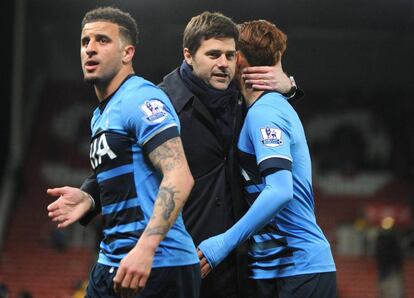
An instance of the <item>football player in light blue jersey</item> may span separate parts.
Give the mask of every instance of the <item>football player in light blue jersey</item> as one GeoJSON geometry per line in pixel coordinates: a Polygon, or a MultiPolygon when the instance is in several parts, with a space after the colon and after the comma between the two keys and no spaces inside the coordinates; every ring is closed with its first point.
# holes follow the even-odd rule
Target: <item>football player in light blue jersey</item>
{"type": "MultiPolygon", "coordinates": [[[[136,21],[127,13],[115,8],[105,7],[88,11],[82,22],[81,45],[81,62],[85,81],[93,85],[99,102],[91,121],[91,132],[90,161],[99,189],[100,205],[103,222],[103,237],[98,260],[91,272],[85,297],[170,297],[195,298],[199,297],[200,277],[200,267],[194,244],[183,223],[181,211],[194,183],[183,149],[179,132],[179,121],[169,99],[163,91],[149,81],[135,75],[132,64],[137,36],[136,21]]],[[[49,216],[61,229],[77,221],[94,208],[94,200],[80,189],[64,187],[48,189],[48,194],[59,198],[48,206],[49,216]]]]}
{"type": "MultiPolygon", "coordinates": [[[[251,297],[276,297],[280,298],[295,297],[331,298],[336,296],[336,269],[329,243],[317,223],[315,218],[311,171],[311,160],[302,124],[296,112],[284,96],[276,92],[259,91],[237,78],[247,107],[247,113],[238,142],[239,160],[244,181],[245,196],[251,206],[244,216],[226,232],[203,241],[199,246],[202,271],[202,275],[208,274],[212,268],[216,267],[226,255],[243,242],[249,239],[251,297]]],[[[287,36],[273,24],[264,20],[241,23],[238,68],[251,66],[272,65],[281,62],[281,57],[286,48],[287,36]]]]}

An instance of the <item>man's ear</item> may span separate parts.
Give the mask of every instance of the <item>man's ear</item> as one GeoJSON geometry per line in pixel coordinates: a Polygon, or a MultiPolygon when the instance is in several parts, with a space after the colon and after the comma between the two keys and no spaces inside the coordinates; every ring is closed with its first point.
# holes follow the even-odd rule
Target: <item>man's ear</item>
{"type": "Polygon", "coordinates": [[[184,48],[183,50],[183,54],[184,58],[187,63],[187,64],[192,65],[192,59],[193,59],[192,55],[189,50],[188,48],[184,48]]]}
{"type": "Polygon", "coordinates": [[[236,52],[237,64],[237,69],[241,71],[243,69],[249,66],[249,65],[244,55],[239,51],[236,52]]]}
{"type": "Polygon", "coordinates": [[[132,62],[133,57],[135,52],[135,47],[132,45],[129,45],[125,46],[123,54],[122,62],[126,64],[132,62]]]}

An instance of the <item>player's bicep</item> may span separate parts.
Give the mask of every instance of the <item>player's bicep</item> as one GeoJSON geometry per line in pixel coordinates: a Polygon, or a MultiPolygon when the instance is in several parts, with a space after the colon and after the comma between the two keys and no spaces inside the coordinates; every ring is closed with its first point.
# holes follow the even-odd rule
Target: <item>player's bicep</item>
{"type": "Polygon", "coordinates": [[[263,160],[270,157],[278,157],[282,158],[291,159],[291,151],[290,153],[291,139],[290,134],[284,125],[281,125],[272,121],[262,121],[258,123],[255,123],[249,127],[249,137],[252,141],[252,145],[253,145],[258,164],[263,160]]]}
{"type": "Polygon", "coordinates": [[[149,158],[152,163],[161,173],[166,174],[172,171],[180,169],[186,165],[186,159],[184,153],[182,142],[180,137],[175,137],[170,139],[169,139],[152,150],[149,154],[149,158]]]}

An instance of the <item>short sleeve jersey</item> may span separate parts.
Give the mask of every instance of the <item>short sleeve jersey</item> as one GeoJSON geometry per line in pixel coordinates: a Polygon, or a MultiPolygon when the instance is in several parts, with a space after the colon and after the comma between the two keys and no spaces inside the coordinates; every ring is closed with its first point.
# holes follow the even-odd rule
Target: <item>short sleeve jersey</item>
{"type": "MultiPolygon", "coordinates": [[[[151,151],[169,139],[179,136],[179,120],[168,98],[163,91],[149,81],[137,76],[132,76],[125,80],[118,90],[102,105],[95,110],[91,122],[92,136],[90,150],[90,157],[91,165],[96,175],[99,186],[102,209],[103,231],[103,239],[100,244],[99,263],[110,266],[118,266],[123,257],[136,245],[137,241],[144,230],[151,216],[161,180],[160,174],[156,172],[148,157],[151,151]]],[[[181,213],[155,252],[153,267],[164,267],[194,264],[198,262],[194,244],[184,226],[181,213]]]]}
{"type": "Polygon", "coordinates": [[[238,143],[238,153],[244,179],[245,196],[250,204],[256,199],[265,186],[264,176],[279,169],[284,169],[292,172],[293,182],[293,199],[278,212],[267,226],[250,238],[250,252],[251,262],[249,266],[251,270],[250,278],[255,279],[275,278],[303,274],[335,271],[335,266],[329,244],[322,231],[316,222],[314,211],[314,200],[312,187],[311,166],[311,160],[302,124],[296,112],[284,97],[278,93],[272,92],[266,92],[249,107],[241,132],[238,143]]]}

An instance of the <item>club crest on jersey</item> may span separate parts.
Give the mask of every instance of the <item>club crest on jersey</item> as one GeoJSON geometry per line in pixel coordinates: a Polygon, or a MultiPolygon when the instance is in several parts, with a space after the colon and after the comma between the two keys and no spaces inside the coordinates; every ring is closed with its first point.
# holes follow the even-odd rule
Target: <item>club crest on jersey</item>
{"type": "Polygon", "coordinates": [[[261,141],[263,145],[270,147],[275,147],[279,146],[283,144],[282,137],[282,131],[278,128],[272,128],[268,126],[264,128],[260,128],[260,132],[262,137],[261,141]]]}
{"type": "Polygon", "coordinates": [[[166,118],[167,114],[164,108],[164,104],[160,101],[156,99],[152,99],[152,100],[145,101],[145,103],[141,105],[141,109],[144,113],[146,115],[144,118],[147,122],[152,123],[160,123],[166,118]]]}

